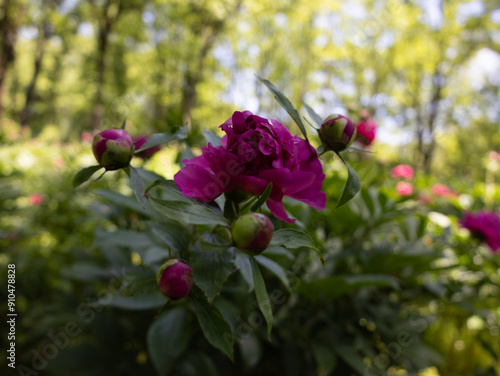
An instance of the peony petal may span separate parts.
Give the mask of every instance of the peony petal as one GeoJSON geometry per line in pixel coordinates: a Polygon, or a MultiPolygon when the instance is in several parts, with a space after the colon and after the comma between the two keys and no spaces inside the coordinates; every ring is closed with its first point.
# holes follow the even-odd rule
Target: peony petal
{"type": "Polygon", "coordinates": [[[174,175],[174,180],[184,195],[198,199],[207,202],[212,201],[226,191],[227,191],[227,186],[220,180],[218,180],[216,175],[211,171],[196,164],[189,164],[174,175]]]}
{"type": "Polygon", "coordinates": [[[246,193],[255,196],[261,195],[267,187],[269,185],[269,181],[253,176],[241,175],[234,177],[233,181],[234,187],[242,190],[246,193]]]}
{"type": "Polygon", "coordinates": [[[269,198],[266,202],[267,205],[273,216],[280,220],[290,223],[295,223],[295,219],[292,219],[288,217],[283,205],[282,201],[276,201],[269,198]]]}
{"type": "Polygon", "coordinates": [[[259,172],[258,177],[273,183],[273,184],[281,189],[284,195],[290,195],[294,193],[299,192],[311,186],[314,181],[316,176],[313,172],[297,171],[292,172],[286,168],[279,168],[275,169],[267,169],[259,172]]]}

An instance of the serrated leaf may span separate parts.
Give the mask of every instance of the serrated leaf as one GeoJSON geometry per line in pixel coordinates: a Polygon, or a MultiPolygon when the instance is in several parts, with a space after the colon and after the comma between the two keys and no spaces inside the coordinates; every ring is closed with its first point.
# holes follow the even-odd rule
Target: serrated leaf
{"type": "Polygon", "coordinates": [[[211,143],[213,147],[219,146],[223,143],[221,143],[221,138],[212,131],[207,129],[203,130],[203,135],[207,143],[211,143]]]}
{"type": "Polygon", "coordinates": [[[288,98],[277,88],[269,81],[265,79],[258,77],[259,80],[264,83],[269,90],[273,93],[276,100],[288,113],[299,127],[305,139],[308,140],[307,133],[304,125],[297,110],[293,106],[288,98]]]}
{"type": "Polygon", "coordinates": [[[347,162],[338,154],[340,158],[343,162],[347,168],[348,172],[348,178],[344,187],[342,195],[336,207],[337,208],[343,205],[352,199],[359,191],[361,186],[361,182],[359,177],[355,171],[355,170],[351,168],[347,162]]]}
{"type": "Polygon", "coordinates": [[[255,293],[259,307],[263,315],[267,325],[267,330],[268,338],[270,341],[270,335],[273,324],[273,316],[271,303],[268,295],[264,280],[261,273],[258,265],[253,256],[250,260],[251,262],[255,293]]]}
{"type": "Polygon", "coordinates": [[[195,273],[193,273],[193,281],[205,294],[210,304],[223,286],[228,277],[234,272],[234,249],[227,249],[224,251],[211,252],[200,249],[196,249],[191,254],[190,259],[190,263],[195,273]]]}
{"type": "Polygon", "coordinates": [[[153,197],[150,197],[150,201],[153,207],[159,212],[168,218],[186,223],[204,225],[220,225],[228,227],[230,226],[229,221],[220,214],[203,205],[190,202],[180,201],[168,201],[153,197]]]}
{"type": "Polygon", "coordinates": [[[130,175],[131,186],[137,199],[139,202],[142,208],[145,209],[146,202],[145,191],[144,183],[139,173],[134,167],[130,166],[128,166],[129,175],[130,175]]]}
{"type": "Polygon", "coordinates": [[[146,142],[138,149],[134,152],[137,153],[143,151],[152,147],[167,143],[173,141],[184,139],[187,137],[187,126],[183,126],[172,132],[156,133],[149,136],[146,142]]]}
{"type": "Polygon", "coordinates": [[[321,126],[323,122],[322,118],[309,106],[305,103],[304,104],[304,108],[305,106],[306,110],[311,118],[318,127],[322,127],[321,126]]]}
{"type": "Polygon", "coordinates": [[[258,210],[266,201],[271,193],[273,187],[273,183],[271,182],[267,187],[259,198],[252,206],[250,210],[250,211],[254,212],[258,210]]]}
{"type": "Polygon", "coordinates": [[[152,323],[148,331],[147,336],[148,351],[159,375],[167,375],[175,364],[175,360],[184,352],[190,340],[192,332],[191,326],[187,318],[186,312],[181,308],[174,308],[169,310],[162,316],[152,323]]]}
{"type": "Polygon", "coordinates": [[[205,337],[211,345],[220,350],[233,361],[234,359],[234,336],[229,324],[215,305],[209,306],[202,293],[198,293],[195,291],[192,295],[194,308],[194,312],[196,315],[201,328],[205,337]]]}
{"type": "Polygon", "coordinates": [[[91,166],[83,169],[78,172],[74,177],[73,182],[73,186],[74,188],[82,184],[90,179],[95,172],[103,168],[103,167],[99,165],[94,165],[96,166],[91,166]]]}

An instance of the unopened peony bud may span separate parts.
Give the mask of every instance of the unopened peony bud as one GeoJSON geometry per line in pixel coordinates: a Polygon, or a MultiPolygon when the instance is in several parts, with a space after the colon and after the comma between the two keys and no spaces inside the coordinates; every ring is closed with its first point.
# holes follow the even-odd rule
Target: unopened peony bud
{"type": "Polygon", "coordinates": [[[339,152],[345,150],[354,140],[356,136],[356,128],[353,122],[346,116],[336,114],[332,114],[326,118],[320,128],[319,135],[324,144],[328,146],[329,149],[335,152],[339,152]]]}
{"type": "Polygon", "coordinates": [[[134,148],[132,139],[126,131],[121,129],[108,129],[96,134],[93,139],[93,152],[96,159],[100,165],[106,168],[106,170],[115,170],[126,167],[128,166],[134,152],[134,148]]]}
{"type": "Polygon", "coordinates": [[[156,278],[159,288],[163,295],[174,300],[186,297],[189,293],[192,287],[192,270],[189,265],[177,259],[171,259],[161,266],[157,273],[156,278]]]}
{"type": "MultiPolygon", "coordinates": [[[[155,153],[161,149],[161,145],[157,145],[147,149],[135,154],[135,156],[143,159],[146,160],[150,159],[155,153]]],[[[135,150],[139,150],[146,142],[148,139],[148,137],[143,135],[139,135],[133,138],[133,142],[135,146],[135,150]]]]}
{"type": "Polygon", "coordinates": [[[266,215],[258,213],[249,213],[238,218],[234,223],[232,227],[232,235],[234,243],[238,248],[251,255],[259,255],[269,244],[273,235],[273,227],[271,221],[266,215]]]}

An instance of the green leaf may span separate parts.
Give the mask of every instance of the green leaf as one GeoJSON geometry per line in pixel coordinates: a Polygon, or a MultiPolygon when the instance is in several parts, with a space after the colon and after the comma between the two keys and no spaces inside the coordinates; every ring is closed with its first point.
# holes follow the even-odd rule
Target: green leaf
{"type": "Polygon", "coordinates": [[[168,201],[153,197],[150,197],[150,202],[155,209],[168,218],[186,223],[204,225],[220,225],[229,227],[230,225],[229,221],[220,214],[209,208],[203,205],[190,202],[180,201],[168,201]]]}
{"type": "Polygon", "coordinates": [[[276,100],[288,113],[296,123],[299,127],[306,140],[308,140],[307,133],[304,125],[297,110],[293,106],[288,98],[277,88],[268,80],[257,77],[260,81],[264,83],[269,90],[273,93],[276,100]]]}
{"type": "Polygon", "coordinates": [[[154,235],[159,238],[159,241],[163,243],[176,252],[181,253],[188,248],[191,241],[191,237],[190,233],[183,225],[178,222],[164,218],[164,219],[158,222],[148,222],[149,227],[151,228],[154,235]]]}
{"type": "Polygon", "coordinates": [[[202,293],[195,290],[192,296],[191,294],[194,307],[194,311],[204,335],[208,342],[221,351],[233,361],[234,361],[234,336],[229,324],[215,305],[209,306],[202,293]]]}
{"type": "Polygon", "coordinates": [[[113,307],[119,308],[127,310],[148,310],[157,309],[166,304],[168,299],[162,295],[160,291],[157,288],[156,291],[151,292],[142,294],[142,295],[126,297],[118,295],[113,295],[110,299],[107,295],[97,301],[97,305],[113,307]]]}
{"type": "Polygon", "coordinates": [[[133,190],[136,197],[143,209],[145,209],[146,204],[146,200],[144,183],[139,173],[134,167],[130,166],[128,166],[128,171],[130,172],[130,176],[131,186],[133,190]]]}
{"type": "Polygon", "coordinates": [[[363,362],[363,358],[354,351],[351,347],[346,345],[338,344],[334,348],[338,355],[360,375],[364,375],[365,371],[368,366],[363,362]]]}
{"type": "Polygon", "coordinates": [[[252,206],[250,210],[251,211],[255,212],[256,211],[265,203],[271,193],[273,185],[273,183],[271,182],[259,198],[252,206]]]}
{"type": "Polygon", "coordinates": [[[316,151],[318,155],[319,156],[326,152],[328,150],[329,150],[328,146],[325,144],[321,144],[321,145],[317,147],[316,151]]]}
{"type": "Polygon", "coordinates": [[[161,133],[157,133],[150,135],[145,143],[138,149],[134,152],[137,153],[143,151],[152,147],[167,143],[173,141],[184,139],[187,137],[187,126],[181,126],[177,130],[169,132],[161,133]]]}
{"type": "Polygon", "coordinates": [[[317,362],[321,369],[321,375],[329,375],[334,369],[337,363],[337,359],[330,346],[326,346],[322,344],[318,343],[313,343],[312,348],[313,354],[317,362]]]}
{"type": "Polygon", "coordinates": [[[168,375],[175,363],[175,361],[185,350],[190,340],[192,333],[192,327],[187,318],[186,311],[181,308],[174,308],[169,310],[162,316],[155,321],[149,328],[147,335],[147,339],[148,351],[159,375],[168,375]]]}
{"type": "Polygon", "coordinates": [[[122,293],[122,296],[127,297],[138,296],[142,295],[146,293],[150,293],[154,292],[158,289],[155,277],[154,278],[141,279],[143,280],[134,281],[128,285],[122,293]]]}
{"type": "Polygon", "coordinates": [[[265,283],[255,258],[251,258],[251,262],[255,293],[259,307],[262,313],[267,324],[267,328],[268,338],[270,341],[270,335],[273,324],[273,316],[271,303],[266,289],[265,283]]]}
{"type": "Polygon", "coordinates": [[[254,286],[251,263],[249,257],[245,254],[241,252],[236,252],[235,259],[234,263],[236,267],[241,274],[243,278],[247,283],[249,287],[249,292],[253,290],[254,286]]]}
{"type": "Polygon", "coordinates": [[[207,143],[211,143],[214,147],[219,146],[223,143],[221,143],[221,138],[212,131],[206,129],[204,130],[203,131],[203,135],[207,143]]]}
{"type": "Polygon", "coordinates": [[[190,256],[190,263],[193,269],[197,271],[193,275],[193,281],[205,294],[210,304],[222,288],[224,283],[234,270],[234,249],[227,249],[224,251],[211,252],[200,249],[195,249],[190,256]]]}
{"type": "Polygon", "coordinates": [[[319,300],[326,301],[332,301],[345,294],[347,294],[364,287],[387,287],[395,289],[400,288],[396,278],[388,275],[374,275],[344,276],[332,276],[307,282],[300,284],[298,290],[308,299],[314,302],[319,300]]]}
{"type": "Polygon", "coordinates": [[[280,246],[289,249],[297,249],[303,247],[309,248],[315,252],[318,256],[323,265],[325,265],[325,260],[322,251],[315,246],[314,242],[310,236],[303,232],[295,229],[285,228],[274,232],[273,237],[269,245],[270,246],[280,246]]]}
{"type": "Polygon", "coordinates": [[[83,169],[78,172],[74,177],[73,182],[73,187],[76,187],[80,185],[89,180],[94,173],[99,170],[103,168],[103,167],[99,165],[94,165],[96,166],[91,166],[83,169]]]}
{"type": "Polygon", "coordinates": [[[126,118],[125,118],[121,126],[121,129],[124,130],[126,126],[126,118]]]}
{"type": "Polygon", "coordinates": [[[316,125],[318,125],[320,128],[323,122],[322,118],[309,106],[305,103],[304,104],[304,105],[309,115],[316,125]]]}
{"type": "Polygon", "coordinates": [[[348,170],[348,178],[346,183],[341,197],[336,207],[337,208],[343,205],[352,199],[359,191],[361,186],[361,182],[359,177],[357,174],[341,156],[338,152],[337,154],[346,166],[348,170]]]}
{"type": "Polygon", "coordinates": [[[280,280],[291,294],[290,284],[287,276],[285,271],[279,264],[272,260],[262,255],[258,255],[260,256],[255,256],[255,260],[261,265],[272,273],[280,280]]]}

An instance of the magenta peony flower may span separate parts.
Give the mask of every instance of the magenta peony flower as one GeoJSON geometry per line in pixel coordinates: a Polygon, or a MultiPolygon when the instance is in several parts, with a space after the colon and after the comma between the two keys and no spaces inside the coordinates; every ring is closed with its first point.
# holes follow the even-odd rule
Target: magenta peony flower
{"type": "MultiPolygon", "coordinates": [[[[146,160],[150,159],[155,153],[161,149],[161,145],[157,145],[147,149],[135,154],[135,156],[143,159],[146,160]]],[[[138,135],[132,139],[136,150],[140,149],[148,139],[148,137],[144,135],[138,135]]]]}
{"type": "Polygon", "coordinates": [[[398,178],[402,178],[407,180],[411,180],[414,176],[414,170],[411,166],[404,164],[399,164],[391,170],[391,176],[396,179],[398,178]]]}
{"type": "Polygon", "coordinates": [[[404,182],[398,182],[396,185],[396,193],[401,196],[409,196],[413,194],[414,193],[414,189],[412,185],[410,183],[404,182]]]}
{"type": "Polygon", "coordinates": [[[433,195],[442,197],[447,198],[454,197],[458,196],[458,193],[454,191],[445,185],[443,184],[435,184],[431,187],[431,191],[433,195]]]}
{"type": "Polygon", "coordinates": [[[493,252],[497,252],[500,248],[500,216],[493,212],[482,211],[475,213],[465,213],[463,218],[459,223],[465,228],[469,230],[473,236],[481,241],[486,242],[493,252]]]}
{"type": "Polygon", "coordinates": [[[322,167],[315,150],[307,141],[292,135],[284,125],[275,120],[268,120],[253,114],[249,111],[237,112],[219,127],[226,133],[222,140],[222,146],[215,147],[210,144],[202,148],[203,154],[190,160],[184,160],[185,166],[174,177],[175,182],[186,196],[193,197],[206,202],[212,201],[223,193],[239,189],[250,195],[261,195],[271,181],[274,186],[266,202],[272,214],[279,219],[293,224],[294,220],[287,217],[282,202],[283,197],[287,196],[303,202],[317,209],[324,209],[326,202],[326,194],[320,191],[325,176],[322,171],[322,167]]]}
{"type": "Polygon", "coordinates": [[[374,121],[370,120],[362,120],[357,126],[357,135],[356,140],[366,146],[370,145],[374,141],[376,134],[377,125],[374,121]]]}

